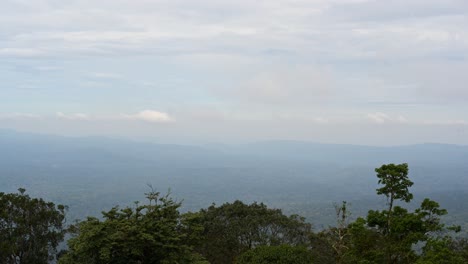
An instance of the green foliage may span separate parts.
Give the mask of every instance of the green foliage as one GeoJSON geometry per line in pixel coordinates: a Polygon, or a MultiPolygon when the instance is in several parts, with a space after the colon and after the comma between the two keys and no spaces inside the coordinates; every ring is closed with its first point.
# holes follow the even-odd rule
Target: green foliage
{"type": "Polygon", "coordinates": [[[409,187],[413,186],[413,182],[409,180],[408,175],[408,164],[404,163],[399,165],[391,164],[383,165],[379,168],[376,168],[377,178],[379,179],[378,183],[385,185],[377,190],[377,195],[384,195],[387,197],[388,205],[388,209],[385,215],[386,220],[385,223],[380,223],[380,226],[385,228],[383,230],[388,233],[390,229],[392,218],[394,201],[399,200],[403,201],[407,203],[413,199],[413,195],[409,191],[409,187]]]}
{"type": "Polygon", "coordinates": [[[455,251],[464,259],[465,263],[468,263],[468,239],[466,238],[461,238],[463,239],[451,240],[451,248],[455,251]]]}
{"type": "Polygon", "coordinates": [[[413,186],[413,182],[409,180],[408,175],[408,164],[404,163],[399,165],[391,164],[383,165],[379,168],[376,168],[375,170],[379,179],[378,183],[385,185],[377,190],[377,194],[379,195],[383,194],[392,201],[395,200],[401,200],[406,202],[410,202],[414,196],[409,192],[409,187],[413,186]]]}
{"type": "Polygon", "coordinates": [[[310,250],[314,260],[314,263],[325,264],[332,263],[336,263],[337,254],[330,242],[332,238],[330,238],[330,230],[326,229],[321,232],[312,234],[310,238],[310,244],[311,250],[310,250]]]}
{"type": "Polygon", "coordinates": [[[187,224],[194,219],[182,218],[178,210],[180,203],[174,201],[167,195],[161,197],[158,192],[153,191],[146,195],[150,203],[144,206],[136,203],[136,207],[120,209],[116,206],[107,212],[103,212],[103,221],[91,217],[84,221],[77,224],[76,229],[76,236],[68,240],[69,252],[59,260],[61,264],[81,263],[85,264],[97,264],[166,263],[194,263],[202,260],[193,254],[188,241],[193,238],[192,231],[188,231],[190,225],[192,229],[196,229],[196,224],[187,224]]]}
{"type": "Polygon", "coordinates": [[[280,209],[270,209],[262,203],[255,203],[247,205],[238,200],[233,203],[226,203],[219,207],[213,205],[208,208],[200,211],[201,218],[200,219],[204,229],[200,243],[195,249],[201,254],[212,264],[219,264],[233,263],[237,257],[246,251],[262,245],[279,245],[283,244],[296,245],[302,245],[308,242],[311,231],[311,225],[305,222],[305,219],[296,215],[288,216],[283,215],[280,209]]]}
{"type": "Polygon", "coordinates": [[[65,219],[65,213],[66,207],[62,205],[56,205],[51,202],[47,202],[42,199],[33,198],[25,194],[25,189],[19,189],[20,194],[10,194],[0,193],[0,263],[11,264],[15,263],[28,264],[45,264],[54,259],[58,244],[63,240],[65,232],[63,226],[65,219]]]}
{"type": "Polygon", "coordinates": [[[367,226],[367,222],[364,218],[360,217],[354,222],[349,225],[349,233],[348,250],[345,254],[343,263],[362,263],[360,264],[369,263],[383,263],[382,261],[384,253],[382,246],[385,242],[385,238],[380,234],[367,226]]]}
{"type": "Polygon", "coordinates": [[[312,253],[306,249],[308,248],[297,246],[282,245],[278,246],[260,246],[254,249],[250,250],[246,252],[241,255],[236,263],[239,264],[309,264],[314,263],[312,253]]]}
{"type": "Polygon", "coordinates": [[[413,212],[399,206],[394,206],[394,201],[399,200],[406,202],[410,202],[414,196],[408,190],[414,183],[408,179],[408,164],[388,164],[376,169],[379,184],[385,185],[377,190],[377,194],[382,194],[388,197],[388,209],[380,211],[370,210],[366,218],[360,218],[354,223],[349,226],[351,235],[349,246],[350,249],[347,256],[349,263],[358,263],[361,261],[372,263],[414,263],[420,258],[414,249],[417,244],[427,245],[428,241],[434,243],[440,239],[436,235],[441,232],[445,232],[449,231],[440,221],[440,217],[448,213],[445,209],[440,209],[438,203],[427,198],[421,203],[420,207],[413,212]]]}
{"type": "Polygon", "coordinates": [[[456,242],[449,237],[446,237],[441,239],[429,239],[423,249],[423,253],[416,263],[417,264],[462,264],[467,263],[468,259],[464,258],[462,252],[458,251],[455,247],[456,242]]]}
{"type": "Polygon", "coordinates": [[[426,199],[422,202],[421,207],[410,213],[407,209],[397,206],[393,207],[391,225],[387,227],[388,211],[369,211],[366,221],[368,227],[373,228],[372,231],[376,232],[376,235],[382,237],[379,249],[385,253],[382,260],[386,263],[413,263],[418,257],[413,248],[417,243],[424,242],[431,238],[434,238],[433,233],[444,230],[444,225],[440,223],[440,216],[447,214],[445,209],[439,209],[439,203],[426,199]]]}
{"type": "MultiPolygon", "coordinates": [[[[385,195],[388,199],[388,210],[370,210],[365,218],[361,217],[347,226],[343,226],[344,214],[338,222],[338,226],[327,229],[314,236],[312,247],[316,263],[423,263],[466,263],[467,259],[463,258],[464,246],[455,247],[456,243],[447,236],[441,236],[452,231],[459,231],[460,227],[445,227],[440,218],[448,213],[445,209],[441,209],[438,203],[427,198],[423,200],[419,208],[411,212],[407,209],[393,204],[397,201],[410,202],[414,196],[408,190],[414,183],[408,179],[408,164],[388,164],[376,169],[379,184],[384,185],[376,191],[378,195],[385,195]],[[416,249],[422,247],[422,255],[416,249]]],[[[346,209],[345,203],[337,213],[346,209]]]]}

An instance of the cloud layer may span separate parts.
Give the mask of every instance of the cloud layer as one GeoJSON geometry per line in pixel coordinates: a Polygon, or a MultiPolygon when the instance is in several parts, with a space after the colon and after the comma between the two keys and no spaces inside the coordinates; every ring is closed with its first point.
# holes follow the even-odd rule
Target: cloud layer
{"type": "MultiPolygon", "coordinates": [[[[356,127],[362,124],[405,127],[435,125],[450,128],[455,125],[463,126],[468,118],[468,29],[468,2],[464,0],[402,0],[388,1],[366,0],[272,0],[268,1],[166,0],[105,0],[99,1],[5,0],[0,11],[0,73],[2,80],[0,87],[0,120],[55,120],[57,128],[65,121],[97,126],[97,120],[104,123],[123,123],[136,121],[146,124],[172,124],[183,138],[184,131],[200,131],[200,138],[211,139],[220,126],[230,127],[246,137],[258,138],[261,133],[247,132],[237,122],[262,124],[266,135],[290,122],[307,124],[291,126],[291,134],[306,133],[317,126],[332,128],[333,123],[356,127]]],[[[323,136],[336,141],[345,141],[345,136],[328,130],[323,136]]],[[[403,130],[415,135],[426,130],[403,130]]],[[[363,132],[363,136],[371,138],[371,132],[363,132]]],[[[18,123],[10,123],[10,127],[18,127],[18,123]]],[[[133,130],[128,136],[139,134],[133,130]]],[[[119,129],[108,129],[109,134],[119,129]]],[[[387,132],[390,137],[399,134],[387,132]]]]}

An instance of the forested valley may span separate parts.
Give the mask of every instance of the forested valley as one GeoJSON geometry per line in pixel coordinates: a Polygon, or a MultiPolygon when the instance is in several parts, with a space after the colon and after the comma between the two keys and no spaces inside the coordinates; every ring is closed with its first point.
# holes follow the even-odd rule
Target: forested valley
{"type": "Polygon", "coordinates": [[[376,147],[316,144],[304,142],[265,142],[240,146],[195,146],[163,145],[97,138],[69,138],[4,132],[1,136],[0,255],[1,263],[319,263],[466,263],[468,254],[467,229],[466,160],[468,152],[466,147],[451,145],[420,145],[396,147],[376,147]]]}
{"type": "Polygon", "coordinates": [[[131,207],[120,208],[116,206],[102,213],[102,218],[90,217],[72,224],[65,224],[66,207],[28,196],[24,188],[13,194],[0,193],[0,260],[4,263],[48,263],[53,260],[63,264],[83,263],[240,263],[390,263],[466,263],[468,259],[468,240],[453,235],[461,230],[461,226],[446,226],[440,219],[448,213],[436,202],[426,197],[418,208],[412,211],[405,208],[404,204],[412,202],[413,194],[409,191],[413,183],[408,176],[408,164],[387,164],[375,169],[380,187],[376,191],[387,198],[386,210],[370,210],[367,215],[351,221],[346,201],[335,205],[336,224],[321,231],[314,231],[311,224],[299,215],[285,216],[280,209],[271,209],[262,203],[246,204],[238,200],[218,206],[214,204],[200,211],[183,213],[179,211],[181,203],[173,200],[170,194],[162,194],[151,187],[145,195],[147,200],[143,203],[137,202],[131,207]],[[57,247],[67,234],[71,235],[67,242],[68,248],[58,252],[57,247]]]}

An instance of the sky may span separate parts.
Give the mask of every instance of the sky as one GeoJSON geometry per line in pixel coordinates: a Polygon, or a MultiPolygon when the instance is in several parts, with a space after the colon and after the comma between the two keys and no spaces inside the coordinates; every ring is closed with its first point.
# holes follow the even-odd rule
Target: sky
{"type": "Polygon", "coordinates": [[[72,136],[105,136],[174,143],[226,143],[281,139],[333,143],[376,145],[395,145],[431,142],[459,144],[468,144],[468,0],[235,0],[3,0],[0,14],[0,128],[72,136]]]}

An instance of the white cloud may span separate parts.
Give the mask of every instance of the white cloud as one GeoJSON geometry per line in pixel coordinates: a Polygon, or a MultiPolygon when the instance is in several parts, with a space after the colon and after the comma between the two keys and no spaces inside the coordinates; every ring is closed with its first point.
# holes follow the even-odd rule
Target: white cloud
{"type": "Polygon", "coordinates": [[[400,115],[396,116],[390,116],[387,114],[381,112],[377,112],[375,113],[371,113],[367,114],[367,118],[371,121],[378,124],[391,123],[408,123],[408,120],[404,117],[400,115]]]}
{"type": "Polygon", "coordinates": [[[312,119],[314,120],[313,121],[320,124],[324,124],[329,123],[329,120],[327,118],[317,117],[312,119]]]}
{"type": "Polygon", "coordinates": [[[158,123],[163,122],[171,122],[175,120],[173,118],[169,116],[169,114],[163,112],[152,110],[145,110],[134,114],[129,115],[127,114],[121,116],[125,118],[126,119],[139,120],[141,121],[158,123]]]}
{"type": "Polygon", "coordinates": [[[118,79],[122,78],[122,76],[118,74],[114,73],[106,72],[94,72],[89,74],[90,77],[101,79],[118,79]]]}
{"type": "MultiPolygon", "coordinates": [[[[61,53],[76,54],[81,52],[94,54],[101,53],[110,55],[121,54],[135,54],[135,52],[172,52],[183,53],[204,52],[221,47],[224,53],[261,51],[266,48],[290,50],[311,55],[348,59],[360,54],[366,56],[373,54],[390,58],[401,53],[400,57],[430,51],[436,51],[441,48],[440,43],[449,40],[466,39],[468,30],[462,26],[464,17],[459,15],[468,7],[464,1],[452,1],[448,2],[412,0],[409,8],[407,1],[364,1],[311,0],[303,1],[272,0],[268,1],[214,1],[210,0],[194,1],[75,1],[71,5],[59,4],[54,1],[41,1],[41,5],[30,5],[13,8],[0,16],[0,23],[9,25],[6,41],[13,47],[33,48],[37,46],[45,48],[49,53],[61,53]],[[39,8],[48,12],[36,12],[39,8]],[[25,27],[35,30],[23,31],[25,27]],[[24,13],[25,6],[30,11],[24,13]]],[[[442,49],[450,48],[450,44],[442,49]]]]}
{"type": "Polygon", "coordinates": [[[61,119],[72,120],[89,120],[92,118],[86,114],[80,113],[69,114],[65,114],[62,112],[58,112],[57,111],[56,116],[61,119]]]}

